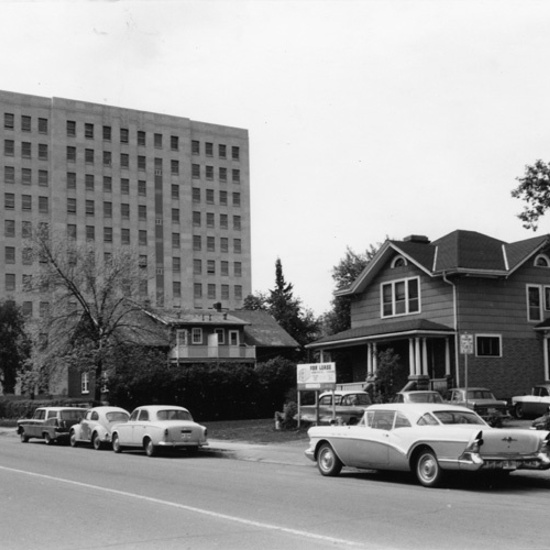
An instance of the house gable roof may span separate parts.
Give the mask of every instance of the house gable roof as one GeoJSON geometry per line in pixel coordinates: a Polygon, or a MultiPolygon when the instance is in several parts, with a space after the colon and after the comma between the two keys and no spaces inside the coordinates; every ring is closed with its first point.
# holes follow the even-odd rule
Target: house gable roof
{"type": "Polygon", "coordinates": [[[550,242],[550,235],[545,235],[513,243],[508,243],[474,231],[456,230],[432,242],[423,237],[411,237],[401,241],[387,240],[355,281],[348,287],[334,293],[338,296],[350,295],[362,292],[395,254],[400,254],[430,277],[440,277],[446,275],[467,275],[483,277],[506,277],[532,257],[550,242]]]}

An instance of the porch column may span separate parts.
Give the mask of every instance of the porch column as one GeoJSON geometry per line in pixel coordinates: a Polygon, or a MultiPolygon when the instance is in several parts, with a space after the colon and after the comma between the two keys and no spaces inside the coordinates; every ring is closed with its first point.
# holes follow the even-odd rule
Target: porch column
{"type": "Polygon", "coordinates": [[[373,351],[372,358],[372,368],[373,376],[377,374],[378,367],[377,352],[377,344],[373,342],[372,347],[372,353],[373,351]]]}
{"type": "Polygon", "coordinates": [[[421,353],[420,340],[419,338],[415,338],[415,375],[420,375],[421,373],[421,353]]]}
{"type": "Polygon", "coordinates": [[[372,343],[368,342],[370,343],[367,343],[367,377],[368,377],[372,376],[373,372],[372,350],[372,343]]]}
{"type": "Polygon", "coordinates": [[[544,376],[545,376],[544,380],[548,380],[550,379],[549,356],[548,347],[549,339],[547,334],[545,334],[543,340],[543,346],[544,368],[544,376]]]}
{"type": "Polygon", "coordinates": [[[445,339],[445,373],[446,377],[451,375],[451,370],[450,349],[450,342],[448,337],[446,338],[445,339]]]}
{"type": "Polygon", "coordinates": [[[428,363],[427,342],[427,338],[422,338],[422,374],[427,376],[428,374],[428,363]]]}
{"type": "Polygon", "coordinates": [[[415,355],[414,346],[414,340],[413,338],[409,338],[409,376],[411,376],[415,375],[415,368],[414,353],[415,355]]]}

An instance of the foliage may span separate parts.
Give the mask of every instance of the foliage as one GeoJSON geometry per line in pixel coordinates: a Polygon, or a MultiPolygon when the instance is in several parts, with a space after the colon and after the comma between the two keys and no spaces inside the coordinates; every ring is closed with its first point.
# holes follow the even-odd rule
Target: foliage
{"type": "Polygon", "coordinates": [[[400,356],[394,352],[393,348],[388,348],[378,353],[378,360],[376,376],[376,388],[377,396],[382,402],[386,402],[395,394],[394,383],[395,375],[399,368],[400,356]]]}
{"type": "Polygon", "coordinates": [[[256,293],[247,296],[243,302],[243,309],[248,310],[268,310],[267,301],[267,296],[262,293],[256,293]]]}
{"type": "Polygon", "coordinates": [[[269,295],[267,299],[268,310],[282,328],[298,342],[300,346],[304,346],[314,340],[319,335],[319,324],[310,310],[303,310],[300,300],[293,295],[293,285],[285,281],[281,260],[277,258],[275,266],[276,270],[275,287],[269,291],[269,295]]]}
{"type": "Polygon", "coordinates": [[[36,408],[41,407],[69,406],[73,407],[77,407],[81,406],[86,407],[92,403],[85,402],[81,399],[59,398],[54,399],[50,398],[36,399],[16,399],[0,398],[0,418],[8,418],[12,419],[25,418],[31,418],[36,408]]]}
{"type": "MultiPolygon", "coordinates": [[[[336,266],[333,267],[332,273],[332,277],[336,284],[336,290],[341,290],[348,287],[354,282],[374,256],[380,247],[380,242],[376,247],[371,244],[367,250],[362,254],[355,253],[348,245],[345,255],[336,266]]],[[[322,321],[324,331],[326,335],[330,335],[345,331],[351,328],[351,300],[349,296],[335,296],[331,302],[332,306],[332,310],[324,314],[322,321]]]]}
{"type": "Polygon", "coordinates": [[[259,413],[263,416],[269,416],[275,410],[280,410],[285,400],[285,397],[288,391],[296,386],[296,363],[281,357],[277,357],[264,363],[260,363],[256,366],[255,370],[262,398],[259,404],[259,413]]]}
{"type": "MultiPolygon", "coordinates": [[[[35,229],[27,247],[39,261],[40,270],[33,279],[32,287],[37,291],[48,294],[52,297],[50,310],[41,328],[42,336],[47,338],[48,345],[43,347],[40,356],[35,358],[38,366],[52,374],[52,365],[75,366],[93,371],[95,381],[103,380],[105,362],[114,349],[122,343],[136,340],[143,336],[145,331],[136,314],[140,309],[139,300],[146,298],[141,292],[145,274],[140,268],[137,256],[131,251],[119,250],[107,257],[97,254],[93,246],[81,245],[63,235],[51,236],[46,225],[35,229]]],[[[100,401],[101,384],[97,382],[95,400],[100,401]]]]}
{"type": "Polygon", "coordinates": [[[0,379],[4,393],[14,393],[16,383],[19,372],[23,370],[25,363],[31,352],[31,344],[29,336],[26,331],[24,317],[19,307],[12,301],[5,301],[0,303],[0,365],[1,377],[0,379]]]}
{"type": "Polygon", "coordinates": [[[521,177],[516,178],[519,183],[518,187],[511,191],[512,197],[517,198],[525,202],[524,211],[517,215],[525,228],[536,230],[538,226],[538,219],[543,216],[550,206],[550,163],[546,163],[541,160],[537,160],[533,165],[527,165],[525,168],[525,174],[521,177]]]}
{"type": "Polygon", "coordinates": [[[109,379],[109,402],[130,410],[143,404],[178,404],[189,408],[196,419],[207,420],[272,417],[275,409],[283,405],[285,393],[296,383],[295,377],[296,369],[295,364],[281,358],[274,359],[255,368],[248,364],[220,363],[178,366],[167,363],[162,353],[143,350],[143,356],[140,360],[140,350],[128,350],[128,359],[120,362],[115,372],[109,379]]]}

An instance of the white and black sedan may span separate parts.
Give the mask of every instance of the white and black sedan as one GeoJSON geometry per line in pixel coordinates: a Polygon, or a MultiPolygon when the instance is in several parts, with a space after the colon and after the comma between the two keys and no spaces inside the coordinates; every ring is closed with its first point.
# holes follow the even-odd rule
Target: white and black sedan
{"type": "Polygon", "coordinates": [[[195,452],[200,448],[208,445],[207,440],[207,428],[194,422],[191,413],[185,408],[179,406],[165,405],[152,405],[137,408],[133,411],[128,422],[115,426],[112,431],[111,438],[113,450],[118,454],[124,449],[143,449],[148,456],[153,456],[163,449],[184,449],[190,452],[195,452]]]}
{"type": "Polygon", "coordinates": [[[405,471],[414,472],[419,482],[426,487],[434,487],[440,483],[445,471],[465,471],[469,472],[486,471],[509,472],[522,469],[545,470],[550,469],[550,432],[518,429],[499,429],[490,427],[478,414],[468,408],[442,404],[386,404],[372,406],[366,410],[361,422],[354,426],[316,426],[308,430],[310,444],[305,453],[308,458],[316,462],[320,473],[325,476],[334,476],[339,474],[343,466],[366,469],[405,471]]]}

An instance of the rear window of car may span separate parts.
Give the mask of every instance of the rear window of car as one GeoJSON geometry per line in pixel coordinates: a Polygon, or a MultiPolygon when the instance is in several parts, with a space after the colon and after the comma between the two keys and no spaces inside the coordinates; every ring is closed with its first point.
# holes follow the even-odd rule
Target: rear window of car
{"type": "Polygon", "coordinates": [[[60,412],[60,419],[65,420],[79,420],[79,419],[84,417],[85,413],[84,409],[83,411],[75,410],[63,410],[61,411],[60,412]]]}
{"type": "Polygon", "coordinates": [[[187,411],[175,409],[174,410],[170,410],[162,410],[157,412],[157,420],[192,420],[191,414],[187,411]]]}
{"type": "Polygon", "coordinates": [[[453,411],[434,411],[434,416],[438,419],[440,423],[445,425],[468,424],[484,424],[483,420],[475,414],[471,412],[453,411]]]}
{"type": "Polygon", "coordinates": [[[129,415],[123,412],[110,412],[106,414],[106,418],[109,423],[119,423],[128,422],[129,418],[129,415]]]}

